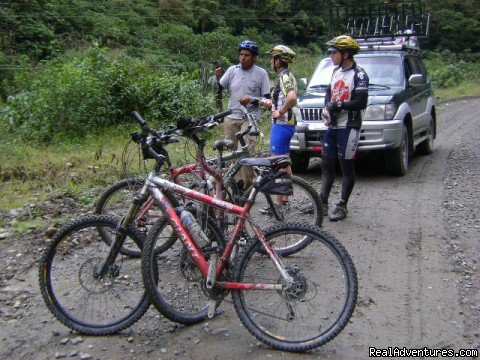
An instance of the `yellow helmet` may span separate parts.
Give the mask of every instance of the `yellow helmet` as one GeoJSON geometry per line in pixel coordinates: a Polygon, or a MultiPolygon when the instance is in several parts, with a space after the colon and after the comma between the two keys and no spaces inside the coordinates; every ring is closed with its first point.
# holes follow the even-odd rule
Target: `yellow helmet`
{"type": "Polygon", "coordinates": [[[275,57],[280,56],[281,60],[287,63],[292,63],[295,58],[296,58],[296,54],[292,49],[287,46],[283,45],[276,45],[275,47],[271,49],[268,53],[269,53],[271,57],[275,57]]]}
{"type": "Polygon", "coordinates": [[[356,40],[355,40],[351,37],[347,35],[341,35],[334,38],[326,43],[328,47],[328,51],[335,51],[348,52],[352,54],[357,54],[360,49],[360,47],[356,40]]]}

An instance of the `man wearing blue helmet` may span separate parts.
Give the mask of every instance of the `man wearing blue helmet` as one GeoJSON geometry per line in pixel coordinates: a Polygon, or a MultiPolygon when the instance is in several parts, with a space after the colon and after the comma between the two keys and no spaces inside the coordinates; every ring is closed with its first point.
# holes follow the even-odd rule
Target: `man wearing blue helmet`
{"type": "MultiPolygon", "coordinates": [[[[255,64],[259,51],[259,47],[252,40],[246,40],[238,44],[239,58],[239,63],[228,68],[223,76],[221,76],[221,68],[216,68],[216,75],[222,89],[227,89],[230,94],[228,106],[232,110],[232,114],[224,119],[224,127],[225,137],[233,141],[238,147],[238,141],[234,134],[245,129],[249,126],[243,115],[243,107],[258,120],[259,116],[259,105],[258,100],[264,98],[270,98],[270,84],[268,75],[266,70],[256,65],[255,64]]],[[[241,171],[236,175],[240,185],[246,188],[252,184],[254,176],[252,169],[249,167],[242,167],[241,171]]]]}

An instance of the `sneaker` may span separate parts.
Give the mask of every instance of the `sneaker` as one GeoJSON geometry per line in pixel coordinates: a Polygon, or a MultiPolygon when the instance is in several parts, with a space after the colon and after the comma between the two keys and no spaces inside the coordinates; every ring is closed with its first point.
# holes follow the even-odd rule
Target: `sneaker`
{"type": "Polygon", "coordinates": [[[348,212],[345,204],[336,204],[335,208],[330,216],[330,221],[338,221],[343,220],[346,216],[347,212],[348,212]]]}

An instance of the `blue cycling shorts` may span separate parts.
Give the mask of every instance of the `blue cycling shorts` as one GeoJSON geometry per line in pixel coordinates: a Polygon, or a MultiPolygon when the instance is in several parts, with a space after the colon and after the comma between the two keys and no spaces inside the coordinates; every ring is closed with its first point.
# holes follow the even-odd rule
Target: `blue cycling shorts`
{"type": "Polygon", "coordinates": [[[323,137],[324,144],[322,156],[341,159],[352,160],[356,158],[357,150],[360,137],[360,130],[352,128],[344,128],[336,129],[328,128],[323,137]]]}
{"type": "Polygon", "coordinates": [[[295,131],[295,125],[286,125],[272,124],[270,139],[270,153],[277,155],[281,155],[288,154],[290,150],[290,141],[295,131]]]}

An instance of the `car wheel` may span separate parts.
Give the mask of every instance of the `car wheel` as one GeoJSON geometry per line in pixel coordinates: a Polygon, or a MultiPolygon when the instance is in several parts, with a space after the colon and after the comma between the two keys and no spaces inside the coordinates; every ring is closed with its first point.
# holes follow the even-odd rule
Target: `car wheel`
{"type": "Polygon", "coordinates": [[[308,168],[310,157],[305,153],[290,152],[290,158],[292,162],[291,168],[292,167],[292,172],[297,173],[306,172],[308,168]]]}
{"type": "Polygon", "coordinates": [[[427,130],[427,137],[423,142],[418,145],[417,150],[418,153],[424,155],[428,155],[432,153],[434,148],[434,124],[433,119],[431,116],[429,126],[427,130]]]}
{"type": "Polygon", "coordinates": [[[408,168],[409,158],[409,137],[407,129],[404,123],[402,134],[402,139],[399,147],[394,149],[388,150],[385,155],[385,165],[388,173],[392,175],[398,176],[402,176],[406,174],[408,168]]]}

